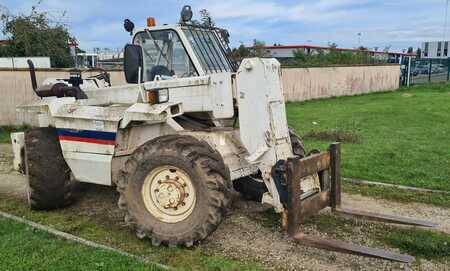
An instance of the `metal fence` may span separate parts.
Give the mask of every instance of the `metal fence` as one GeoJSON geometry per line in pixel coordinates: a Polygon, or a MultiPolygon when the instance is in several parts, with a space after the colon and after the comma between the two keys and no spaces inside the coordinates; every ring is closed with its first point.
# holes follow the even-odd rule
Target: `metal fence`
{"type": "Polygon", "coordinates": [[[411,59],[411,62],[409,66],[409,59],[405,59],[405,61],[403,64],[404,69],[403,76],[404,80],[408,80],[408,69],[409,71],[409,80],[410,84],[422,84],[434,82],[445,82],[449,81],[450,77],[450,58],[446,59],[411,59]]]}

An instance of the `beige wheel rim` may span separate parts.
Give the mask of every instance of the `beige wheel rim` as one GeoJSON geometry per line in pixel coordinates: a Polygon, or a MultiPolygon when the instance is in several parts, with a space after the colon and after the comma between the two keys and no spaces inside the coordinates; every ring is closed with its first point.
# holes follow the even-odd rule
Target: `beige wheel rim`
{"type": "Polygon", "coordinates": [[[162,222],[171,223],[177,223],[186,219],[192,212],[195,206],[196,200],[196,194],[194,186],[191,179],[186,172],[174,166],[161,166],[152,170],[147,176],[142,187],[142,195],[146,209],[156,218],[162,222]]]}

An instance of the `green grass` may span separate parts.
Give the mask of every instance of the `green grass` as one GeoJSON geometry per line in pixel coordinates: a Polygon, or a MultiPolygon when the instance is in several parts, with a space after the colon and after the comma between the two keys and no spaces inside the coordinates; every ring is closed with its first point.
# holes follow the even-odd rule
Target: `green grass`
{"type": "Polygon", "coordinates": [[[407,253],[420,259],[435,260],[442,262],[446,262],[450,261],[450,235],[444,233],[418,228],[401,228],[385,224],[365,222],[362,226],[360,221],[345,218],[328,214],[323,214],[312,218],[307,221],[306,225],[312,225],[316,226],[318,231],[325,233],[332,238],[343,239],[354,234],[355,228],[359,228],[364,235],[378,246],[385,246],[400,249],[403,253],[407,253]]]}
{"type": "Polygon", "coordinates": [[[160,270],[159,268],[143,263],[131,258],[116,253],[84,246],[80,244],[56,238],[48,233],[36,230],[26,225],[0,218],[0,270],[87,270],[160,270]]]}
{"type": "Polygon", "coordinates": [[[29,128],[29,126],[25,125],[22,125],[18,126],[0,126],[0,144],[5,143],[11,143],[10,134],[14,132],[24,131],[25,130],[29,128]]]}
{"type": "Polygon", "coordinates": [[[143,257],[149,261],[163,264],[184,270],[205,270],[224,271],[245,270],[249,271],[254,270],[262,270],[261,266],[255,263],[226,258],[221,256],[213,255],[203,248],[201,244],[192,249],[181,248],[159,247],[153,247],[150,241],[146,240],[139,240],[132,230],[116,221],[112,221],[106,216],[97,216],[93,217],[85,215],[80,215],[80,211],[75,207],[70,207],[65,209],[48,212],[38,212],[29,210],[26,203],[22,200],[10,197],[2,196],[0,202],[0,210],[25,218],[80,237],[113,247],[132,254],[143,257]]]}
{"type": "Polygon", "coordinates": [[[450,116],[450,85],[444,84],[435,84],[402,89],[395,92],[379,93],[359,96],[335,98],[311,101],[300,103],[288,103],[287,107],[289,124],[302,136],[308,135],[305,139],[306,146],[310,149],[315,148],[326,149],[336,134],[343,134],[344,137],[357,138],[356,143],[343,143],[342,152],[342,170],[344,176],[377,181],[385,181],[397,184],[450,191],[450,116]],[[329,133],[331,138],[325,139],[317,139],[316,134],[322,135],[329,133]]]}
{"type": "Polygon", "coordinates": [[[406,190],[390,187],[373,186],[363,185],[356,185],[347,183],[343,183],[343,191],[347,193],[359,194],[370,197],[390,200],[405,203],[413,202],[417,202],[435,205],[450,208],[450,194],[444,194],[424,192],[406,190]]]}
{"type": "Polygon", "coordinates": [[[392,246],[400,248],[401,251],[430,260],[431,259],[436,259],[450,257],[450,235],[442,233],[429,231],[421,229],[395,229],[397,230],[388,232],[383,238],[384,242],[392,246]]]}

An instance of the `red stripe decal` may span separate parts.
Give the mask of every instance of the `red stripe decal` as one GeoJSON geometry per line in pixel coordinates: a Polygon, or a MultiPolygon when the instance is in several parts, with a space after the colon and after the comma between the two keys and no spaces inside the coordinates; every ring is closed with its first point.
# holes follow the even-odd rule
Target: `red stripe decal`
{"type": "Polygon", "coordinates": [[[106,140],[87,138],[76,137],[64,136],[59,136],[59,140],[62,141],[73,141],[80,142],[97,144],[108,145],[115,145],[115,141],[111,140],[106,140]]]}

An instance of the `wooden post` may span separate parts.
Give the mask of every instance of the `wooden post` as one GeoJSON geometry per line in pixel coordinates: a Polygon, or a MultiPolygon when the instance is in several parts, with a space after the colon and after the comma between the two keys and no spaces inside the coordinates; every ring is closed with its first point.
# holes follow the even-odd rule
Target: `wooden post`
{"type": "Polygon", "coordinates": [[[340,143],[333,143],[329,149],[331,161],[331,166],[330,164],[331,172],[331,206],[333,210],[341,206],[341,148],[340,143]]]}

